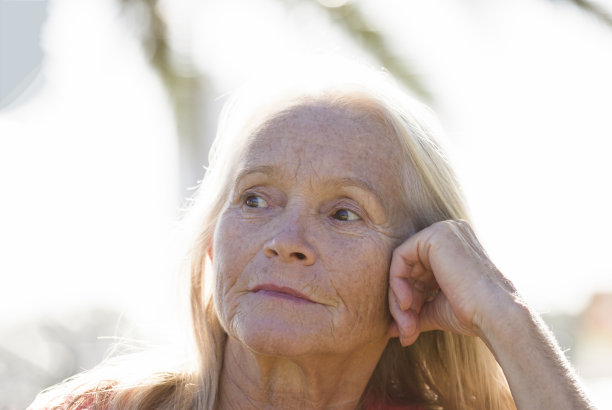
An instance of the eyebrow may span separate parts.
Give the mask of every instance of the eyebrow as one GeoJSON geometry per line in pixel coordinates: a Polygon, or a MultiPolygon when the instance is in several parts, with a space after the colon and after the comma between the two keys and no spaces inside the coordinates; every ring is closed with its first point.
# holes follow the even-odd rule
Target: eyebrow
{"type": "MultiPolygon", "coordinates": [[[[375,203],[383,209],[387,209],[384,205],[383,196],[369,183],[363,179],[352,177],[339,177],[326,181],[325,185],[340,188],[349,188],[354,187],[364,192],[369,197],[373,199],[375,203]]],[[[263,174],[269,176],[279,175],[282,172],[277,167],[268,165],[260,165],[242,169],[236,176],[235,181],[237,185],[242,180],[252,174],[263,174]]]]}
{"type": "Polygon", "coordinates": [[[261,173],[270,176],[278,173],[277,168],[267,165],[263,165],[259,166],[252,167],[244,168],[238,173],[234,179],[235,183],[240,181],[247,176],[252,174],[261,173]]]}
{"type": "Polygon", "coordinates": [[[344,177],[340,178],[331,180],[331,185],[343,187],[348,186],[353,186],[372,193],[378,198],[381,198],[377,190],[370,184],[362,179],[350,177],[344,177]]]}
{"type": "MultiPolygon", "coordinates": [[[[342,187],[349,186],[353,186],[372,193],[378,198],[382,198],[376,189],[370,184],[368,182],[358,178],[350,177],[341,177],[339,178],[334,178],[328,182],[328,185],[342,187]]],[[[250,167],[242,169],[236,176],[235,181],[237,182],[249,175],[253,174],[260,173],[270,176],[279,174],[280,172],[278,168],[270,165],[262,165],[258,166],[250,167]]]]}

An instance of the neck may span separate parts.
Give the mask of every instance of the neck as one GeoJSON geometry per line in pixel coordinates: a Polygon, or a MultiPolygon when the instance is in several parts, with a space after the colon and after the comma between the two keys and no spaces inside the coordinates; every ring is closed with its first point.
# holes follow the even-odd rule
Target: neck
{"type": "Polygon", "coordinates": [[[281,408],[304,409],[356,409],[369,380],[386,345],[387,340],[378,340],[351,353],[341,354],[312,355],[294,358],[261,355],[253,352],[236,340],[230,337],[226,346],[220,384],[219,409],[239,409],[281,408]]]}

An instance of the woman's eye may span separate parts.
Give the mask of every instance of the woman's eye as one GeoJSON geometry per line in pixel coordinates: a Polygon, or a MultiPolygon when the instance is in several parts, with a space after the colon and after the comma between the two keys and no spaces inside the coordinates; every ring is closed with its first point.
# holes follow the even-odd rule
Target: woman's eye
{"type": "Polygon", "coordinates": [[[333,218],[338,220],[345,221],[353,221],[361,219],[356,213],[347,209],[339,209],[333,214],[333,218]]]}
{"type": "Polygon", "coordinates": [[[266,207],[269,205],[268,204],[264,199],[259,196],[255,195],[251,195],[247,196],[244,202],[247,207],[254,208],[261,208],[266,207]]]}

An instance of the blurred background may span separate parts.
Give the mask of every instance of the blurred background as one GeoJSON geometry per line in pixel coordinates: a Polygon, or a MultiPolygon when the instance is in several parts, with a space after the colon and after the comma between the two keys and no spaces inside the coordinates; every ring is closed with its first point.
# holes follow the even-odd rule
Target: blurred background
{"type": "Polygon", "coordinates": [[[176,219],[202,174],[223,99],[253,73],[301,53],[329,52],[385,68],[438,113],[447,134],[447,144],[471,206],[475,227],[494,261],[550,325],[599,408],[612,408],[612,166],[612,1],[567,0],[441,0],[434,2],[403,0],[0,0],[0,409],[23,409],[40,390],[100,361],[117,336],[156,345],[171,344],[184,318],[178,310],[176,268],[180,257],[176,219]]]}

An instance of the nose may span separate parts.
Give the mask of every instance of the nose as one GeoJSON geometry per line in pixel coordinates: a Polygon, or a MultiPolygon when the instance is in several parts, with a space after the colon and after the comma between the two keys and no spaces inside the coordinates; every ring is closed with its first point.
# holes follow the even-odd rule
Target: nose
{"type": "Polygon", "coordinates": [[[307,266],[314,264],[316,257],[316,252],[314,248],[306,239],[302,228],[296,224],[292,226],[286,226],[267,241],[264,246],[264,254],[270,258],[279,258],[280,261],[287,262],[297,262],[307,266]]]}

